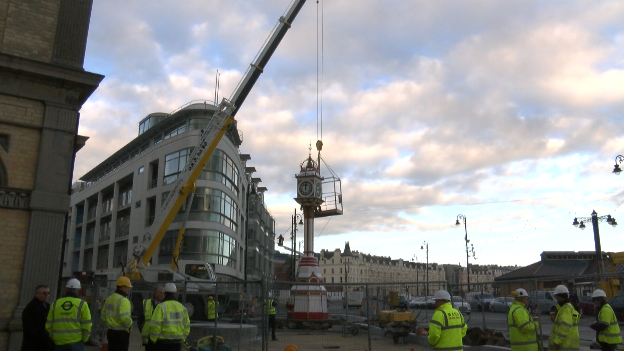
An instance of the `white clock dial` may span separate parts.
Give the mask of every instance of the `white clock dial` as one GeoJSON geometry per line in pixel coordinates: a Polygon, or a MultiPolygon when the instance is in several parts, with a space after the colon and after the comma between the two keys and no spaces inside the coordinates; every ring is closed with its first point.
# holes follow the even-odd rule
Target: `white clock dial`
{"type": "Polygon", "coordinates": [[[299,183],[298,188],[299,194],[302,196],[307,196],[311,195],[314,189],[313,188],[313,184],[309,181],[303,181],[299,183]]]}

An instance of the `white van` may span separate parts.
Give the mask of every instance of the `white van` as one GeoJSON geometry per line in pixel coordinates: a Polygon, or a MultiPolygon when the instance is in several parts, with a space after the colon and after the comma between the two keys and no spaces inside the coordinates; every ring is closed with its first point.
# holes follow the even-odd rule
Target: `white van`
{"type": "Polygon", "coordinates": [[[528,309],[533,313],[544,314],[548,314],[553,311],[556,312],[556,307],[557,301],[552,291],[529,291],[529,304],[528,309]]]}

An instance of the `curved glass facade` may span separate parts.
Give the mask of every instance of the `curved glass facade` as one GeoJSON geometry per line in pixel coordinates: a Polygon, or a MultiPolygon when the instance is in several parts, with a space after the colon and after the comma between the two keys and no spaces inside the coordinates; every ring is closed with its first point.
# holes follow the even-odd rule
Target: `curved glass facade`
{"type": "MultiPolygon", "coordinates": [[[[237,219],[239,216],[239,210],[237,205],[231,197],[222,191],[216,189],[201,187],[197,187],[195,193],[189,214],[188,221],[207,221],[220,223],[228,227],[236,233],[238,229],[237,219]]],[[[172,222],[182,222],[186,206],[183,205],[172,222]]],[[[163,199],[167,197],[168,191],[163,194],[163,199]]]]}
{"type": "MultiPolygon", "coordinates": [[[[231,267],[236,269],[236,261],[237,243],[235,239],[224,233],[216,230],[198,229],[186,229],[181,245],[179,259],[196,260],[204,261],[209,263],[218,264],[231,267]]],[[[165,264],[171,261],[178,234],[178,230],[167,231],[160,245],[159,254],[159,264],[165,264]]]]}
{"type": "Polygon", "coordinates": [[[237,197],[239,194],[239,171],[233,160],[222,151],[216,149],[201,173],[200,179],[216,181],[221,183],[233,191],[237,197]]]}

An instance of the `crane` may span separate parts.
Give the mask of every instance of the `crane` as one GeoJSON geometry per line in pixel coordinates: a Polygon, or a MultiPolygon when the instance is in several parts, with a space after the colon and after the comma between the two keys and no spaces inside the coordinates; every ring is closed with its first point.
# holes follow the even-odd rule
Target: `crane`
{"type": "MultiPolygon", "coordinates": [[[[151,280],[156,278],[148,278],[144,273],[148,269],[150,260],[161,242],[171,223],[189,195],[195,191],[195,183],[220,141],[231,125],[237,122],[233,119],[266,66],[268,62],[306,1],[307,0],[295,0],[290,5],[284,15],[280,17],[278,22],[260,51],[235,89],[230,99],[223,98],[205,130],[203,130],[198,144],[194,148],[186,164],[184,169],[178,177],[167,197],[163,202],[160,210],[142,241],[133,250],[133,258],[126,266],[127,275],[135,279],[151,280]]],[[[193,264],[200,265],[208,271],[203,280],[214,282],[216,278],[211,267],[204,262],[186,262],[193,264]]],[[[172,274],[176,264],[185,223],[179,232],[175,251],[173,255],[174,259],[171,266],[172,274]]],[[[194,277],[190,277],[182,272],[176,272],[187,280],[196,281],[202,281],[194,277]]]]}

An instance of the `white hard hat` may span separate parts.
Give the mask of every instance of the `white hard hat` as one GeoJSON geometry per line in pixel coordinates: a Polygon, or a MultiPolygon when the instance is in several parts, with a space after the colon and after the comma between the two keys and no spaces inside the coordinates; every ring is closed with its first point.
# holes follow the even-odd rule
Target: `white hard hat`
{"type": "Polygon", "coordinates": [[[559,285],[555,288],[554,293],[555,295],[562,294],[569,294],[569,292],[568,288],[564,285],[559,285]]]}
{"type": "Polygon", "coordinates": [[[73,278],[69,280],[66,285],[66,288],[76,289],[80,289],[81,287],[80,281],[78,279],[74,278],[73,278]]]}
{"type": "Polygon", "coordinates": [[[173,283],[166,283],[164,287],[165,292],[172,293],[178,292],[175,284],[173,283]]]}
{"type": "Polygon", "coordinates": [[[443,300],[450,301],[451,299],[451,297],[449,293],[445,290],[439,290],[435,293],[434,298],[436,300],[443,300]]]}
{"type": "Polygon", "coordinates": [[[517,297],[528,297],[528,294],[526,290],[521,288],[520,288],[516,290],[517,294],[517,297]]]}
{"type": "Polygon", "coordinates": [[[597,298],[601,297],[606,298],[607,296],[604,290],[598,289],[594,291],[592,295],[592,298],[597,298]]]}

